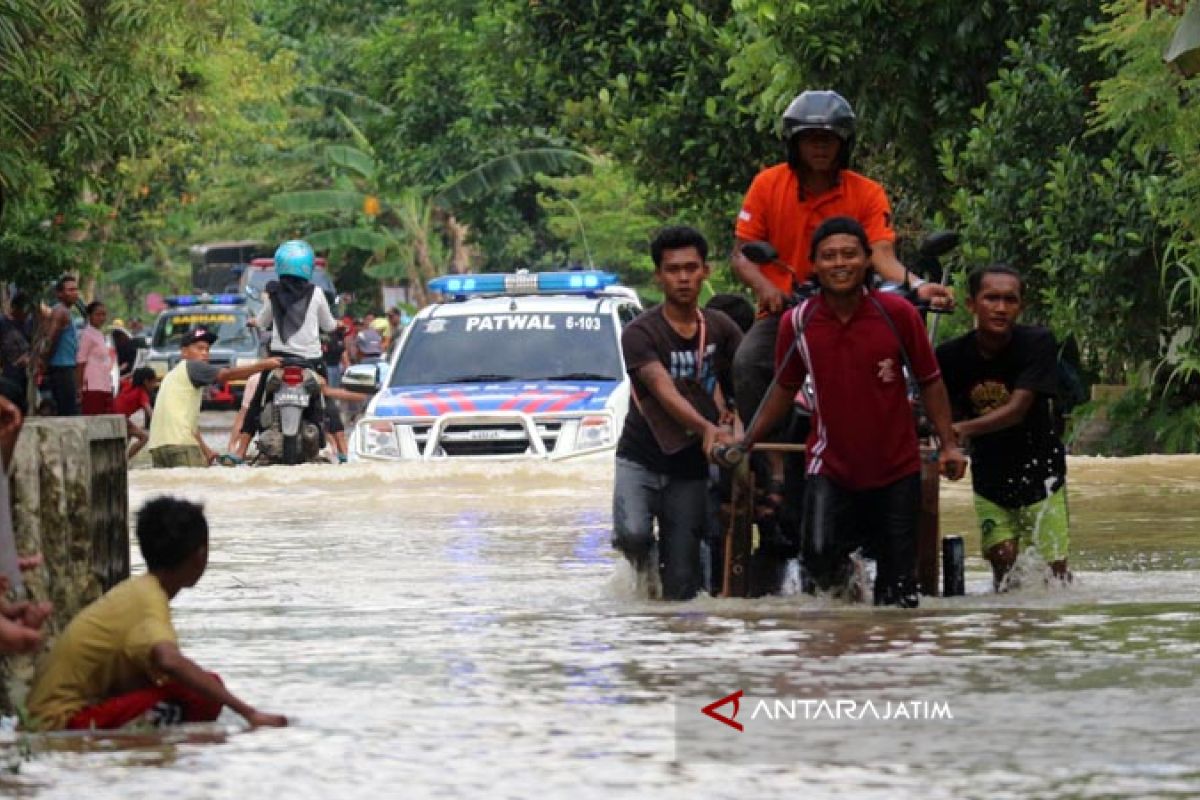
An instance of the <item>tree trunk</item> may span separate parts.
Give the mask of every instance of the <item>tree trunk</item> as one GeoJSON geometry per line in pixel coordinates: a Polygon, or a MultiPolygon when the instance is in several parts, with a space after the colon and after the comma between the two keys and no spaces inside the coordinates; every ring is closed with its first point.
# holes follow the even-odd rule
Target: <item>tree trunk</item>
{"type": "Polygon", "coordinates": [[[460,221],[452,214],[448,214],[445,223],[445,228],[451,239],[451,271],[457,274],[465,273],[469,270],[473,252],[467,241],[469,234],[469,225],[460,221]]]}

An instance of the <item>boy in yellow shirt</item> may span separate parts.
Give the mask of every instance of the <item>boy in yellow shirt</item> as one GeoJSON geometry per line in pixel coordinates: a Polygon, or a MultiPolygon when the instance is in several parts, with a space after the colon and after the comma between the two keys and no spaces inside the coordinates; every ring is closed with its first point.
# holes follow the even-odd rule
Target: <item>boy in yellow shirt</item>
{"type": "Polygon", "coordinates": [[[76,615],[37,670],[28,701],[28,709],[40,729],[113,729],[134,722],[161,724],[215,720],[222,706],[228,705],[254,726],[285,726],[287,722],[284,716],[260,712],[231,694],[215,674],[207,672],[180,652],[168,602],[182,589],[194,586],[206,570],[208,555],[208,528],[202,507],[184,500],[164,496],[149,500],[138,513],[136,535],[149,572],[126,580],[76,615]]]}

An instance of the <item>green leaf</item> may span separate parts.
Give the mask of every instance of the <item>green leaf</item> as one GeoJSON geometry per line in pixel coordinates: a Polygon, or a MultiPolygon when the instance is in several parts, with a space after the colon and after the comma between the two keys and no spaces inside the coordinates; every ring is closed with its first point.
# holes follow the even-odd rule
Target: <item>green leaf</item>
{"type": "Polygon", "coordinates": [[[385,251],[394,244],[394,240],[386,235],[366,228],[336,228],[309,234],[306,239],[313,248],[319,250],[328,250],[338,248],[353,248],[376,253],[385,251]]]}
{"type": "Polygon", "coordinates": [[[433,198],[435,204],[447,207],[479,198],[539,174],[579,169],[591,166],[594,160],[584,153],[566,148],[534,148],[513,153],[493,159],[443,185],[433,198]]]}
{"type": "Polygon", "coordinates": [[[279,194],[271,198],[272,205],[280,211],[296,214],[316,214],[342,212],[361,212],[366,195],[358,192],[323,190],[311,190],[279,194]]]}
{"type": "Polygon", "coordinates": [[[372,180],[376,172],[376,161],[370,154],[356,148],[342,145],[331,145],[325,148],[326,159],[333,165],[354,171],[363,178],[367,180],[372,180]]]}

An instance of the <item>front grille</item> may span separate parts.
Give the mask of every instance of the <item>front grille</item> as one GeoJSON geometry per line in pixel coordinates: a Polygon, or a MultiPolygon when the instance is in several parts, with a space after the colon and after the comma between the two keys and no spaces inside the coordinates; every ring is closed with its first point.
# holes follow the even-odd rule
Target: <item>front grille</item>
{"type": "MultiPolygon", "coordinates": [[[[505,422],[483,423],[455,422],[443,428],[439,444],[442,451],[434,454],[449,457],[494,456],[523,455],[532,448],[525,426],[519,422],[505,422]]],[[[535,428],[547,452],[554,452],[563,423],[559,420],[538,421],[535,428]]],[[[412,431],[418,448],[424,452],[432,428],[430,424],[412,425],[412,431]]]]}

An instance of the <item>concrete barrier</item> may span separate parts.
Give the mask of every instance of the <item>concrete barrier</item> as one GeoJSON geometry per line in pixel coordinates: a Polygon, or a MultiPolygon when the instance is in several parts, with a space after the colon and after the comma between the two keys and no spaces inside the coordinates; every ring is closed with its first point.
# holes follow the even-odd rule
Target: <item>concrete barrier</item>
{"type": "MultiPolygon", "coordinates": [[[[80,610],[129,575],[129,519],[125,419],[119,415],[67,418],[27,418],[14,452],[11,485],[13,520],[19,554],[42,553],[44,565],[24,574],[29,599],[52,601],[55,615],[47,623],[48,643],[80,610]]],[[[0,659],[0,711],[10,715],[22,704],[33,672],[35,657],[22,656],[0,659]]]]}

